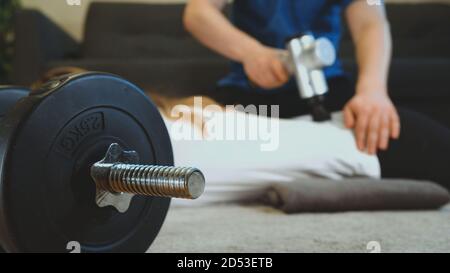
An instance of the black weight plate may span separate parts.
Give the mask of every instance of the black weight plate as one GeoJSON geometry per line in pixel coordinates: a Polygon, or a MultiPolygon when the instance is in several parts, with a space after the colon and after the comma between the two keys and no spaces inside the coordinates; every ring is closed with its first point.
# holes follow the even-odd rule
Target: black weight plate
{"type": "Polygon", "coordinates": [[[31,90],[29,90],[25,88],[5,86],[0,86],[0,119],[6,114],[19,99],[28,95],[30,91],[31,90]]]}
{"type": "MultiPolygon", "coordinates": [[[[0,86],[0,122],[3,117],[14,105],[19,99],[24,97],[28,95],[30,91],[30,90],[24,88],[9,86],[0,86]]],[[[4,253],[4,251],[0,246],[0,253],[4,253]]]]}
{"type": "Polygon", "coordinates": [[[2,245],[7,251],[18,252],[67,252],[66,247],[69,242],[74,241],[81,243],[81,252],[145,252],[161,229],[171,199],[135,196],[132,200],[130,207],[125,213],[120,213],[111,207],[99,208],[95,203],[95,185],[89,174],[89,169],[92,164],[102,158],[111,143],[116,142],[128,149],[138,151],[142,164],[173,165],[172,150],[167,130],[157,109],[138,87],[116,76],[98,73],[86,73],[79,75],[75,75],[53,81],[40,91],[19,102],[14,111],[5,118],[0,130],[1,143],[0,149],[1,165],[0,226],[2,245]]]}

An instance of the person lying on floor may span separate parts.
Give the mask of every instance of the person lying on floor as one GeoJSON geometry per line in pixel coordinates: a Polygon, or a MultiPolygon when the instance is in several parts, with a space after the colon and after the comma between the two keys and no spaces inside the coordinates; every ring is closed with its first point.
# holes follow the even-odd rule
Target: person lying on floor
{"type": "MultiPolygon", "coordinates": [[[[224,106],[207,97],[172,98],[160,95],[152,89],[146,91],[158,107],[168,129],[174,152],[175,166],[195,166],[203,171],[207,179],[205,194],[195,202],[183,202],[183,200],[174,200],[175,204],[186,205],[249,200],[259,195],[272,183],[290,183],[306,177],[319,177],[337,180],[352,177],[387,178],[404,178],[433,181],[450,190],[450,173],[448,169],[450,158],[450,129],[421,114],[404,109],[397,109],[402,123],[401,133],[398,139],[392,140],[387,150],[379,152],[375,155],[362,151],[357,147],[353,131],[344,126],[342,112],[334,112],[332,120],[322,123],[313,122],[308,115],[287,119],[274,117],[273,112],[277,107],[268,106],[267,113],[272,112],[272,117],[249,113],[255,109],[224,106]]],[[[83,70],[68,67],[55,69],[46,73],[46,79],[83,70]]]]}
{"type": "Polygon", "coordinates": [[[318,177],[337,180],[346,178],[365,177],[377,179],[382,178],[404,178],[433,181],[450,190],[450,173],[447,169],[450,161],[450,129],[420,114],[404,109],[397,109],[403,125],[400,137],[391,141],[390,148],[375,155],[358,149],[353,131],[344,126],[342,111],[333,113],[332,120],[322,123],[313,122],[309,116],[286,119],[246,113],[239,108],[219,106],[215,101],[205,97],[194,97],[179,99],[152,94],[153,101],[157,104],[168,128],[174,150],[175,164],[179,166],[195,166],[201,169],[207,178],[207,185],[205,193],[197,202],[185,202],[181,200],[173,200],[176,205],[196,205],[214,202],[228,202],[250,200],[261,195],[268,185],[275,183],[291,183],[303,178],[318,177]]]}

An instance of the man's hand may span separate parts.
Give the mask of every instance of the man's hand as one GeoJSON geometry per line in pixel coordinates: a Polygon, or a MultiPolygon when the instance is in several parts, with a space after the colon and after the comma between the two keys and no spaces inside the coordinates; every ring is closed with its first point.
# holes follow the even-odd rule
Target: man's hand
{"type": "Polygon", "coordinates": [[[271,89],[281,86],[288,81],[289,76],[287,71],[279,57],[280,50],[265,46],[258,41],[253,37],[234,26],[221,12],[228,0],[190,0],[188,3],[184,13],[183,20],[185,28],[204,44],[210,48],[232,60],[243,64],[246,73],[248,77],[254,84],[266,89],[271,89]]]}
{"type": "Polygon", "coordinates": [[[395,139],[399,137],[400,131],[400,122],[397,112],[388,95],[387,88],[387,80],[392,48],[392,44],[389,25],[386,17],[384,5],[368,5],[366,1],[353,1],[347,8],[345,13],[350,31],[356,48],[358,67],[358,82],[356,94],[348,103],[344,109],[345,123],[347,127],[355,129],[356,140],[358,148],[371,154],[375,154],[378,149],[384,150],[388,148],[389,140],[391,138],[395,139]]]}
{"type": "Polygon", "coordinates": [[[255,48],[246,54],[242,61],[245,72],[250,80],[251,81],[258,86],[266,89],[270,89],[279,87],[285,84],[289,79],[289,74],[281,60],[280,55],[280,50],[261,45],[261,46],[255,48]]]}
{"type": "Polygon", "coordinates": [[[390,138],[397,139],[400,134],[400,123],[398,114],[386,91],[378,90],[371,91],[368,89],[359,89],[356,94],[347,104],[344,108],[344,119],[346,127],[354,129],[358,149],[368,152],[370,154],[376,154],[378,149],[387,150],[390,138]]]}

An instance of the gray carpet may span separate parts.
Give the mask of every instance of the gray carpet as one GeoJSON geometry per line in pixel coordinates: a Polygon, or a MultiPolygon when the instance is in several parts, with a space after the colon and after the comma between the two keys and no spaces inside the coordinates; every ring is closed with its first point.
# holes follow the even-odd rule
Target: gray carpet
{"type": "Polygon", "coordinates": [[[172,208],[160,233],[148,252],[368,252],[367,247],[368,242],[373,241],[379,242],[382,252],[445,252],[450,253],[450,205],[439,211],[387,212],[359,212],[328,214],[307,214],[287,215],[267,207],[258,207],[231,205],[196,208],[172,208]]]}

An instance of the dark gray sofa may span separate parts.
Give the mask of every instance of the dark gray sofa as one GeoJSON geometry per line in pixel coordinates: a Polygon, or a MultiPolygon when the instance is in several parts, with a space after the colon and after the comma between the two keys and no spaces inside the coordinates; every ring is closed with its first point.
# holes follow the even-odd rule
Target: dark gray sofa
{"type": "MultiPolygon", "coordinates": [[[[168,94],[177,94],[188,95],[207,92],[212,89],[215,83],[227,70],[227,60],[201,46],[184,31],[182,24],[183,5],[112,3],[95,3],[90,6],[85,25],[84,37],[82,43],[77,43],[42,14],[33,10],[21,10],[16,17],[16,56],[14,60],[13,84],[27,85],[34,81],[47,69],[59,66],[76,66],[91,70],[107,71],[120,75],[146,88],[152,88],[168,94]]],[[[395,102],[426,113],[450,126],[450,88],[447,83],[450,73],[450,5],[442,4],[388,4],[387,10],[394,38],[394,56],[390,77],[390,90],[395,102]]],[[[341,54],[349,71],[355,70],[351,40],[347,32],[343,38],[341,54]]]]}

